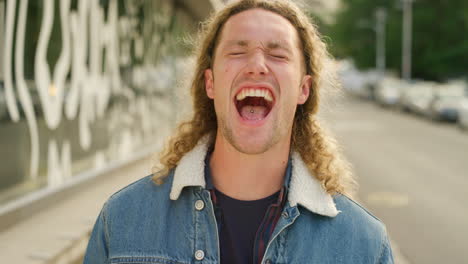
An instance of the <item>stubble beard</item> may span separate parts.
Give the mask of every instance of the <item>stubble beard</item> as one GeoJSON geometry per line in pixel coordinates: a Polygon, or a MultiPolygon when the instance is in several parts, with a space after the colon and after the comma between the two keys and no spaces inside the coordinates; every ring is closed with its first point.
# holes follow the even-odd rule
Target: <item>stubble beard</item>
{"type": "Polygon", "coordinates": [[[249,155],[253,155],[262,154],[269,150],[279,142],[281,138],[281,134],[280,127],[277,122],[274,122],[272,129],[273,133],[267,138],[266,142],[264,142],[260,145],[253,146],[248,144],[243,144],[243,142],[239,142],[243,139],[235,137],[232,127],[228,125],[222,117],[218,117],[218,125],[220,126],[222,135],[228,143],[238,151],[238,152],[249,155]]]}

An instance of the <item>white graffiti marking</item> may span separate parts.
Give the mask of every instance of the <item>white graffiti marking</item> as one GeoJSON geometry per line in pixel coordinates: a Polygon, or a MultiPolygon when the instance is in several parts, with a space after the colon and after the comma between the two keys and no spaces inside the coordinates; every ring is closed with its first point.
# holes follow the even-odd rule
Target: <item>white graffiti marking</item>
{"type": "MultiPolygon", "coordinates": [[[[104,21],[104,11],[97,0],[78,0],[78,10],[71,12],[70,7],[70,0],[59,0],[60,6],[61,39],[62,47],[58,60],[51,73],[47,57],[47,53],[54,21],[54,0],[43,0],[43,10],[41,26],[34,62],[34,75],[40,102],[47,127],[52,130],[56,129],[61,123],[63,109],[65,104],[65,113],[67,118],[74,121],[80,108],[79,125],[79,135],[81,147],[86,150],[90,148],[91,140],[90,124],[95,120],[96,116],[103,116],[107,108],[111,92],[121,91],[121,81],[119,67],[118,5],[116,0],[110,0],[107,21],[104,21]],[[68,94],[66,91],[68,87],[67,77],[71,70],[68,94]],[[91,60],[88,67],[88,46],[91,60]]],[[[24,111],[29,130],[31,145],[30,176],[35,179],[38,175],[39,159],[39,140],[38,125],[30,92],[33,87],[29,87],[24,77],[24,53],[28,0],[21,0],[19,6],[18,19],[15,32],[16,0],[9,0],[6,11],[5,42],[2,61],[5,81],[5,95],[9,114],[13,121],[17,122],[21,119],[17,103],[14,87],[16,87],[20,104],[24,111]],[[12,41],[16,37],[15,48],[12,41]],[[14,62],[14,68],[14,79],[12,69],[14,62]],[[12,57],[14,48],[14,61],[12,57]]],[[[49,166],[48,179],[54,182],[59,182],[56,175],[67,175],[67,167],[58,163],[56,142],[52,140],[49,144],[49,166]]],[[[62,154],[71,156],[68,145],[64,145],[62,154]]]]}
{"type": "Polygon", "coordinates": [[[109,5],[107,24],[104,21],[104,11],[97,0],[92,1],[81,1],[79,7],[78,14],[74,13],[71,14],[71,23],[73,42],[76,46],[73,49],[73,58],[71,87],[67,102],[66,112],[67,118],[72,119],[77,115],[78,101],[80,105],[79,130],[80,145],[83,149],[88,150],[91,144],[91,135],[90,124],[95,121],[96,116],[102,117],[105,112],[110,98],[111,90],[116,91],[120,91],[120,76],[118,60],[119,56],[117,24],[118,25],[117,1],[111,1],[109,5]],[[89,49],[90,57],[89,69],[86,64],[86,55],[88,51],[87,36],[88,20],[91,25],[89,35],[91,39],[89,49]],[[105,57],[104,69],[102,69],[103,59],[103,50],[106,50],[105,57]]]}
{"type": "Polygon", "coordinates": [[[94,156],[94,165],[93,165],[95,170],[99,170],[104,168],[106,163],[106,161],[105,154],[101,151],[97,151],[94,156]]]}
{"type": "Polygon", "coordinates": [[[31,149],[30,175],[32,178],[36,178],[38,174],[39,160],[39,140],[37,122],[35,113],[32,102],[24,76],[24,51],[25,31],[27,12],[28,0],[21,0],[20,5],[18,23],[17,27],[18,31],[16,38],[15,57],[15,67],[16,87],[17,87],[21,105],[24,111],[30,133],[31,149]]]}
{"type": "Polygon", "coordinates": [[[56,129],[61,121],[63,102],[65,90],[65,82],[70,66],[70,50],[69,25],[68,21],[69,17],[70,0],[60,0],[60,9],[62,36],[62,49],[51,80],[51,75],[47,61],[47,48],[49,43],[54,17],[54,0],[43,0],[44,5],[43,9],[42,22],[35,59],[35,79],[46,123],[50,129],[56,129]]]}
{"type": "Polygon", "coordinates": [[[11,62],[12,62],[12,56],[13,34],[15,22],[16,0],[10,0],[8,3],[6,13],[6,28],[5,33],[6,37],[5,40],[3,64],[4,73],[5,97],[6,95],[7,108],[10,116],[13,121],[16,122],[19,120],[19,113],[15,97],[13,90],[13,82],[11,62]]]}
{"type": "Polygon", "coordinates": [[[74,12],[70,13],[70,21],[72,37],[73,49],[72,69],[71,76],[71,82],[70,89],[68,94],[65,112],[68,119],[73,120],[77,114],[80,92],[81,88],[85,85],[86,76],[88,75],[86,65],[88,38],[87,30],[88,26],[88,15],[89,5],[87,0],[83,0],[78,2],[78,13],[74,12]]]}
{"type": "MultiPolygon", "coordinates": [[[[9,114],[13,121],[18,122],[21,118],[17,100],[24,111],[29,131],[31,145],[30,176],[37,179],[39,168],[39,134],[33,99],[30,92],[36,89],[46,125],[49,130],[56,130],[63,121],[62,112],[68,120],[77,120],[80,147],[85,150],[89,150],[92,142],[91,124],[108,113],[110,118],[106,122],[109,131],[117,131],[111,135],[109,146],[106,151],[100,150],[94,155],[94,168],[102,168],[106,162],[105,152],[109,152],[119,159],[125,159],[132,155],[137,146],[143,145],[156,134],[166,134],[174,115],[169,101],[160,94],[166,93],[165,88],[174,87],[175,80],[167,76],[173,75],[174,69],[172,63],[162,63],[158,66],[149,66],[156,55],[146,56],[151,49],[158,50],[161,41],[152,42],[142,37],[138,31],[138,10],[141,6],[135,1],[125,1],[130,17],[118,17],[118,0],[110,0],[107,11],[100,4],[101,0],[77,0],[77,10],[71,10],[71,0],[44,0],[39,2],[43,5],[42,20],[34,60],[34,84],[24,77],[24,55],[28,0],[9,0],[6,13],[4,56],[0,58],[5,80],[5,92],[9,114]],[[124,61],[125,66],[131,66],[132,55],[143,57],[144,65],[133,68],[129,75],[136,89],[157,92],[153,95],[141,98],[121,80],[119,68],[124,61]],[[60,19],[61,31],[61,50],[56,64],[52,69],[47,58],[55,19],[60,19]],[[108,110],[110,96],[117,93],[125,97],[127,102],[108,110]],[[54,17],[55,2],[59,3],[60,18],[54,17]],[[119,36],[119,28],[124,29],[125,33],[119,36]],[[135,50],[133,54],[129,54],[132,46],[135,50]],[[17,18],[16,13],[17,1],[19,5],[17,18]],[[119,52],[120,42],[124,51],[119,52]],[[159,115],[159,119],[154,121],[155,114],[159,115]]],[[[72,173],[71,145],[67,140],[59,145],[54,137],[48,140],[47,161],[47,176],[48,186],[54,188],[70,178],[72,173]]],[[[148,24],[144,30],[152,32],[151,28],[148,24]]]]}
{"type": "Polygon", "coordinates": [[[71,162],[71,153],[70,144],[67,140],[64,143],[61,150],[61,154],[60,156],[57,144],[55,140],[51,140],[49,143],[48,160],[48,166],[47,179],[48,187],[51,188],[58,186],[68,179],[72,177],[71,162]]]}

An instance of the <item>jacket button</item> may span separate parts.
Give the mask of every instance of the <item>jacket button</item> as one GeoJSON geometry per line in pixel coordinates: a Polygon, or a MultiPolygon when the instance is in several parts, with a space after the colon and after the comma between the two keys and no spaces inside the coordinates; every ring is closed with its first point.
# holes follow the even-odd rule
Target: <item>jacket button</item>
{"type": "Polygon", "coordinates": [[[288,219],[289,217],[289,215],[286,211],[282,213],[283,218],[288,219]]]}
{"type": "Polygon", "coordinates": [[[203,200],[197,200],[195,203],[195,209],[199,211],[203,210],[204,206],[205,206],[203,200]]]}
{"type": "Polygon", "coordinates": [[[205,255],[203,250],[196,250],[195,255],[195,259],[201,261],[199,260],[203,260],[205,255]]]}

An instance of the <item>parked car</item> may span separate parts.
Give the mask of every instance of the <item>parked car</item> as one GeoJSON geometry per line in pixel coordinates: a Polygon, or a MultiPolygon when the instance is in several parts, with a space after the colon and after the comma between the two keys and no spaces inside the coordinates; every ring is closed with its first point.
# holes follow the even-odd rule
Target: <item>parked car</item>
{"type": "Polygon", "coordinates": [[[394,106],[399,103],[401,94],[403,90],[405,90],[408,85],[406,82],[398,78],[390,76],[386,76],[376,85],[375,92],[375,98],[378,104],[385,106],[394,106]]]}
{"type": "Polygon", "coordinates": [[[456,81],[445,84],[439,85],[436,90],[433,99],[432,99],[427,113],[428,117],[434,120],[441,121],[457,121],[459,113],[459,107],[465,95],[465,82],[456,81]]]}
{"type": "Polygon", "coordinates": [[[468,130],[468,95],[464,97],[463,98],[460,102],[458,110],[458,121],[459,127],[465,130],[468,130]]]}
{"type": "Polygon", "coordinates": [[[377,85],[381,79],[381,73],[376,70],[369,70],[363,73],[364,75],[365,81],[363,90],[365,93],[364,95],[366,99],[375,100],[375,92],[377,85]]]}
{"type": "Polygon", "coordinates": [[[379,79],[379,75],[377,71],[373,70],[362,72],[357,69],[352,62],[345,60],[340,62],[338,73],[342,83],[344,89],[350,93],[364,99],[374,99],[374,91],[375,85],[379,79]]]}
{"type": "Polygon", "coordinates": [[[422,115],[425,115],[434,95],[434,90],[437,83],[425,81],[416,81],[407,85],[402,92],[400,98],[399,104],[401,109],[405,111],[414,113],[422,115]]]}
{"type": "Polygon", "coordinates": [[[349,69],[349,70],[342,72],[340,72],[340,78],[344,89],[350,93],[354,95],[358,95],[362,92],[361,91],[365,84],[365,80],[362,74],[356,70],[354,69],[349,69]]]}

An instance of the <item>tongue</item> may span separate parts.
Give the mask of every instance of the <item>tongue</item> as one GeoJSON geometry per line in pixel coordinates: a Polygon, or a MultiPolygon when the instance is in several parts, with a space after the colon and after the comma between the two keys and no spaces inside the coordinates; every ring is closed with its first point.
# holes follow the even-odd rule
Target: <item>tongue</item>
{"type": "Polygon", "coordinates": [[[250,120],[260,120],[264,118],[266,116],[267,112],[267,108],[264,106],[259,106],[245,105],[247,106],[243,106],[240,112],[242,117],[245,119],[250,120]]]}

